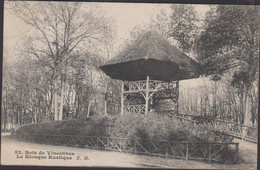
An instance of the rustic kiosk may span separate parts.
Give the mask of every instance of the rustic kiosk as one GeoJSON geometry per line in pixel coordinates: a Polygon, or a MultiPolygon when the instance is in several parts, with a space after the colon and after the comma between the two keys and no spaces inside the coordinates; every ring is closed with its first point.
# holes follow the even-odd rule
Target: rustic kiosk
{"type": "Polygon", "coordinates": [[[117,79],[122,80],[121,93],[121,115],[127,113],[142,113],[147,114],[152,109],[153,109],[158,101],[164,99],[171,99],[175,104],[175,111],[178,112],[178,102],[179,80],[190,79],[199,77],[200,65],[195,61],[183,53],[177,48],[171,45],[163,36],[156,32],[148,31],[137,38],[134,42],[113,58],[100,66],[100,69],[113,79],[117,79]]]}

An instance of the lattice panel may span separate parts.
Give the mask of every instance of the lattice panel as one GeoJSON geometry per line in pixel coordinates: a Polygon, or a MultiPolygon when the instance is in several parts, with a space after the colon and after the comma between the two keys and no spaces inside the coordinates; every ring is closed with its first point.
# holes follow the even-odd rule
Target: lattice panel
{"type": "Polygon", "coordinates": [[[123,106],[121,109],[121,114],[123,114],[123,112],[130,112],[135,113],[133,112],[137,111],[137,113],[143,112],[140,109],[133,106],[133,108],[128,107],[128,105],[132,105],[146,104],[146,107],[145,114],[152,109],[155,109],[156,104],[158,100],[165,99],[171,99],[174,103],[176,110],[178,110],[178,82],[165,82],[157,80],[149,80],[148,76],[147,80],[135,81],[127,82],[123,82],[122,87],[121,101],[121,105],[123,106]],[[127,105],[125,108],[124,105],[127,105]]]}
{"type": "Polygon", "coordinates": [[[164,82],[163,81],[151,80],[149,82],[149,89],[152,90],[150,89],[155,90],[157,90],[162,87],[162,85],[164,82]]]}
{"type": "Polygon", "coordinates": [[[145,105],[127,105],[129,106],[124,106],[123,110],[124,108],[124,113],[127,113],[125,114],[130,113],[134,113],[143,114],[145,111],[145,105]]]}
{"type": "Polygon", "coordinates": [[[142,91],[146,90],[146,82],[145,80],[143,81],[139,81],[125,82],[124,85],[124,90],[127,91],[142,91]]]}
{"type": "MultiPolygon", "coordinates": [[[[150,80],[149,83],[148,89],[151,90],[164,90],[176,88],[176,82],[166,82],[155,80],[150,80]]],[[[124,91],[145,91],[146,89],[146,87],[147,81],[143,80],[142,81],[138,81],[126,82],[124,84],[124,91]]]]}

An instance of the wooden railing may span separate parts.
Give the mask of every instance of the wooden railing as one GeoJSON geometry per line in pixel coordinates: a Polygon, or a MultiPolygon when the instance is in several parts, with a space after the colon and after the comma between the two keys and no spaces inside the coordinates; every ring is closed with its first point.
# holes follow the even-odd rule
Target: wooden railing
{"type": "Polygon", "coordinates": [[[123,111],[124,109],[124,113],[128,114],[129,113],[134,113],[141,114],[145,113],[145,105],[143,104],[139,104],[141,105],[128,105],[124,106],[123,111]]]}
{"type": "Polygon", "coordinates": [[[228,134],[229,135],[239,138],[243,139],[241,140],[246,140],[254,142],[257,142],[258,138],[258,130],[257,128],[248,126],[241,124],[236,123],[231,121],[221,120],[217,119],[200,117],[192,115],[182,114],[177,114],[173,111],[169,111],[163,111],[159,112],[160,114],[174,117],[180,120],[190,121],[196,124],[202,123],[207,124],[207,125],[210,130],[212,130],[228,134]]]}
{"type": "Polygon", "coordinates": [[[230,158],[233,163],[236,163],[238,160],[238,151],[239,143],[235,143],[229,142],[229,143],[199,142],[190,142],[174,141],[152,140],[132,139],[126,138],[104,137],[85,136],[67,135],[57,135],[35,134],[30,133],[24,134],[18,133],[17,137],[26,141],[39,143],[59,145],[75,146],[84,147],[92,149],[96,149],[114,151],[131,153],[136,154],[145,154],[151,156],[161,156],[171,158],[179,158],[189,160],[189,159],[213,161],[221,161],[221,157],[225,159],[230,158]]]}

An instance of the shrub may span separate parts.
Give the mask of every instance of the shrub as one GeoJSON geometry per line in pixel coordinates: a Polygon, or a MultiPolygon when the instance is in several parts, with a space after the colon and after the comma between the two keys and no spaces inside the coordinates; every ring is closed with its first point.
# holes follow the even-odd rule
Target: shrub
{"type": "Polygon", "coordinates": [[[192,141],[196,142],[200,141],[207,142],[231,142],[232,138],[224,134],[220,133],[216,133],[208,129],[207,125],[199,124],[194,127],[193,122],[181,121],[173,117],[163,116],[153,112],[146,115],[146,116],[138,114],[127,114],[120,117],[116,118],[111,133],[111,135],[115,137],[128,138],[134,138],[145,139],[147,138],[155,140],[181,141],[192,141]]]}
{"type": "Polygon", "coordinates": [[[193,123],[185,121],[182,122],[173,117],[163,116],[153,112],[147,115],[135,114],[128,114],[121,116],[113,116],[115,117],[100,115],[96,115],[89,118],[85,118],[63,121],[40,123],[35,124],[25,125],[17,129],[17,133],[34,133],[38,134],[61,135],[75,135],[98,136],[104,136],[108,137],[110,136],[122,138],[152,139],[155,140],[182,141],[193,141],[226,142],[231,142],[232,138],[224,134],[220,133],[216,133],[212,131],[208,130],[207,126],[203,124],[199,124],[194,127],[193,123]]]}
{"type": "Polygon", "coordinates": [[[59,135],[77,135],[98,136],[106,136],[110,135],[108,130],[110,125],[109,120],[110,122],[110,117],[96,115],[91,118],[85,118],[70,120],[53,122],[49,122],[33,124],[25,125],[17,129],[16,133],[31,133],[40,134],[59,135]]]}
{"type": "MultiPolygon", "coordinates": [[[[138,139],[142,146],[147,150],[153,147],[148,139],[156,140],[179,141],[206,142],[231,142],[232,138],[222,133],[218,133],[208,130],[207,125],[201,124],[194,126],[193,122],[183,121],[177,119],[173,117],[163,116],[156,113],[148,113],[148,115],[134,114],[128,114],[121,116],[112,116],[96,115],[89,118],[84,118],[73,120],[50,122],[27,125],[21,127],[15,132],[20,133],[34,133],[38,134],[61,135],[82,135],[87,136],[112,137],[138,139]]],[[[218,153],[218,160],[228,161],[234,159],[234,149],[230,148],[225,148],[218,153]]],[[[136,144],[132,141],[129,143],[122,143],[123,147],[132,147],[136,144]]],[[[30,140],[36,142],[39,141],[37,137],[34,137],[30,140]]],[[[206,153],[198,153],[198,157],[202,156],[206,153]]],[[[78,141],[77,145],[84,145],[78,141]]],[[[207,145],[202,145],[201,148],[207,147],[207,145]]],[[[183,149],[185,153],[185,147],[179,149],[183,149]]],[[[211,148],[215,150],[219,148],[211,148]]]]}
{"type": "Polygon", "coordinates": [[[88,136],[109,137],[110,135],[109,130],[111,125],[110,121],[111,123],[111,117],[106,116],[102,116],[101,114],[101,116],[97,115],[98,116],[93,116],[92,120],[92,124],[89,131],[88,130],[87,136],[88,136]]]}

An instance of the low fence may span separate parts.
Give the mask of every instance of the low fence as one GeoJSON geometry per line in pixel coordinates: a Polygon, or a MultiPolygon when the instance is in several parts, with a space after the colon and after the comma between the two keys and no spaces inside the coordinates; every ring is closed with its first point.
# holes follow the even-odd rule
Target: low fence
{"type": "Polygon", "coordinates": [[[161,111],[160,114],[165,115],[172,116],[182,121],[188,121],[193,122],[194,125],[202,123],[207,125],[210,130],[212,130],[220,132],[225,133],[232,136],[253,142],[257,142],[258,138],[258,130],[257,128],[244,125],[229,121],[216,119],[200,117],[192,115],[182,114],[177,114],[173,112],[175,111],[161,111]]]}
{"type": "Polygon", "coordinates": [[[34,134],[23,134],[17,133],[17,137],[26,141],[39,143],[59,145],[73,146],[84,147],[94,149],[123,152],[131,153],[136,154],[145,154],[151,156],[160,156],[168,158],[177,158],[189,160],[192,159],[198,160],[215,161],[220,161],[227,160],[237,164],[238,160],[238,151],[239,143],[235,143],[229,142],[229,143],[199,142],[190,142],[174,141],[152,140],[132,139],[126,138],[104,137],[83,136],[69,135],[56,135],[34,134]]]}
{"type": "Polygon", "coordinates": [[[225,132],[235,137],[241,138],[242,140],[246,140],[250,141],[257,142],[258,136],[258,129],[254,127],[247,126],[242,124],[239,124],[234,122],[219,120],[214,120],[214,129],[217,131],[221,132],[225,132]]]}

